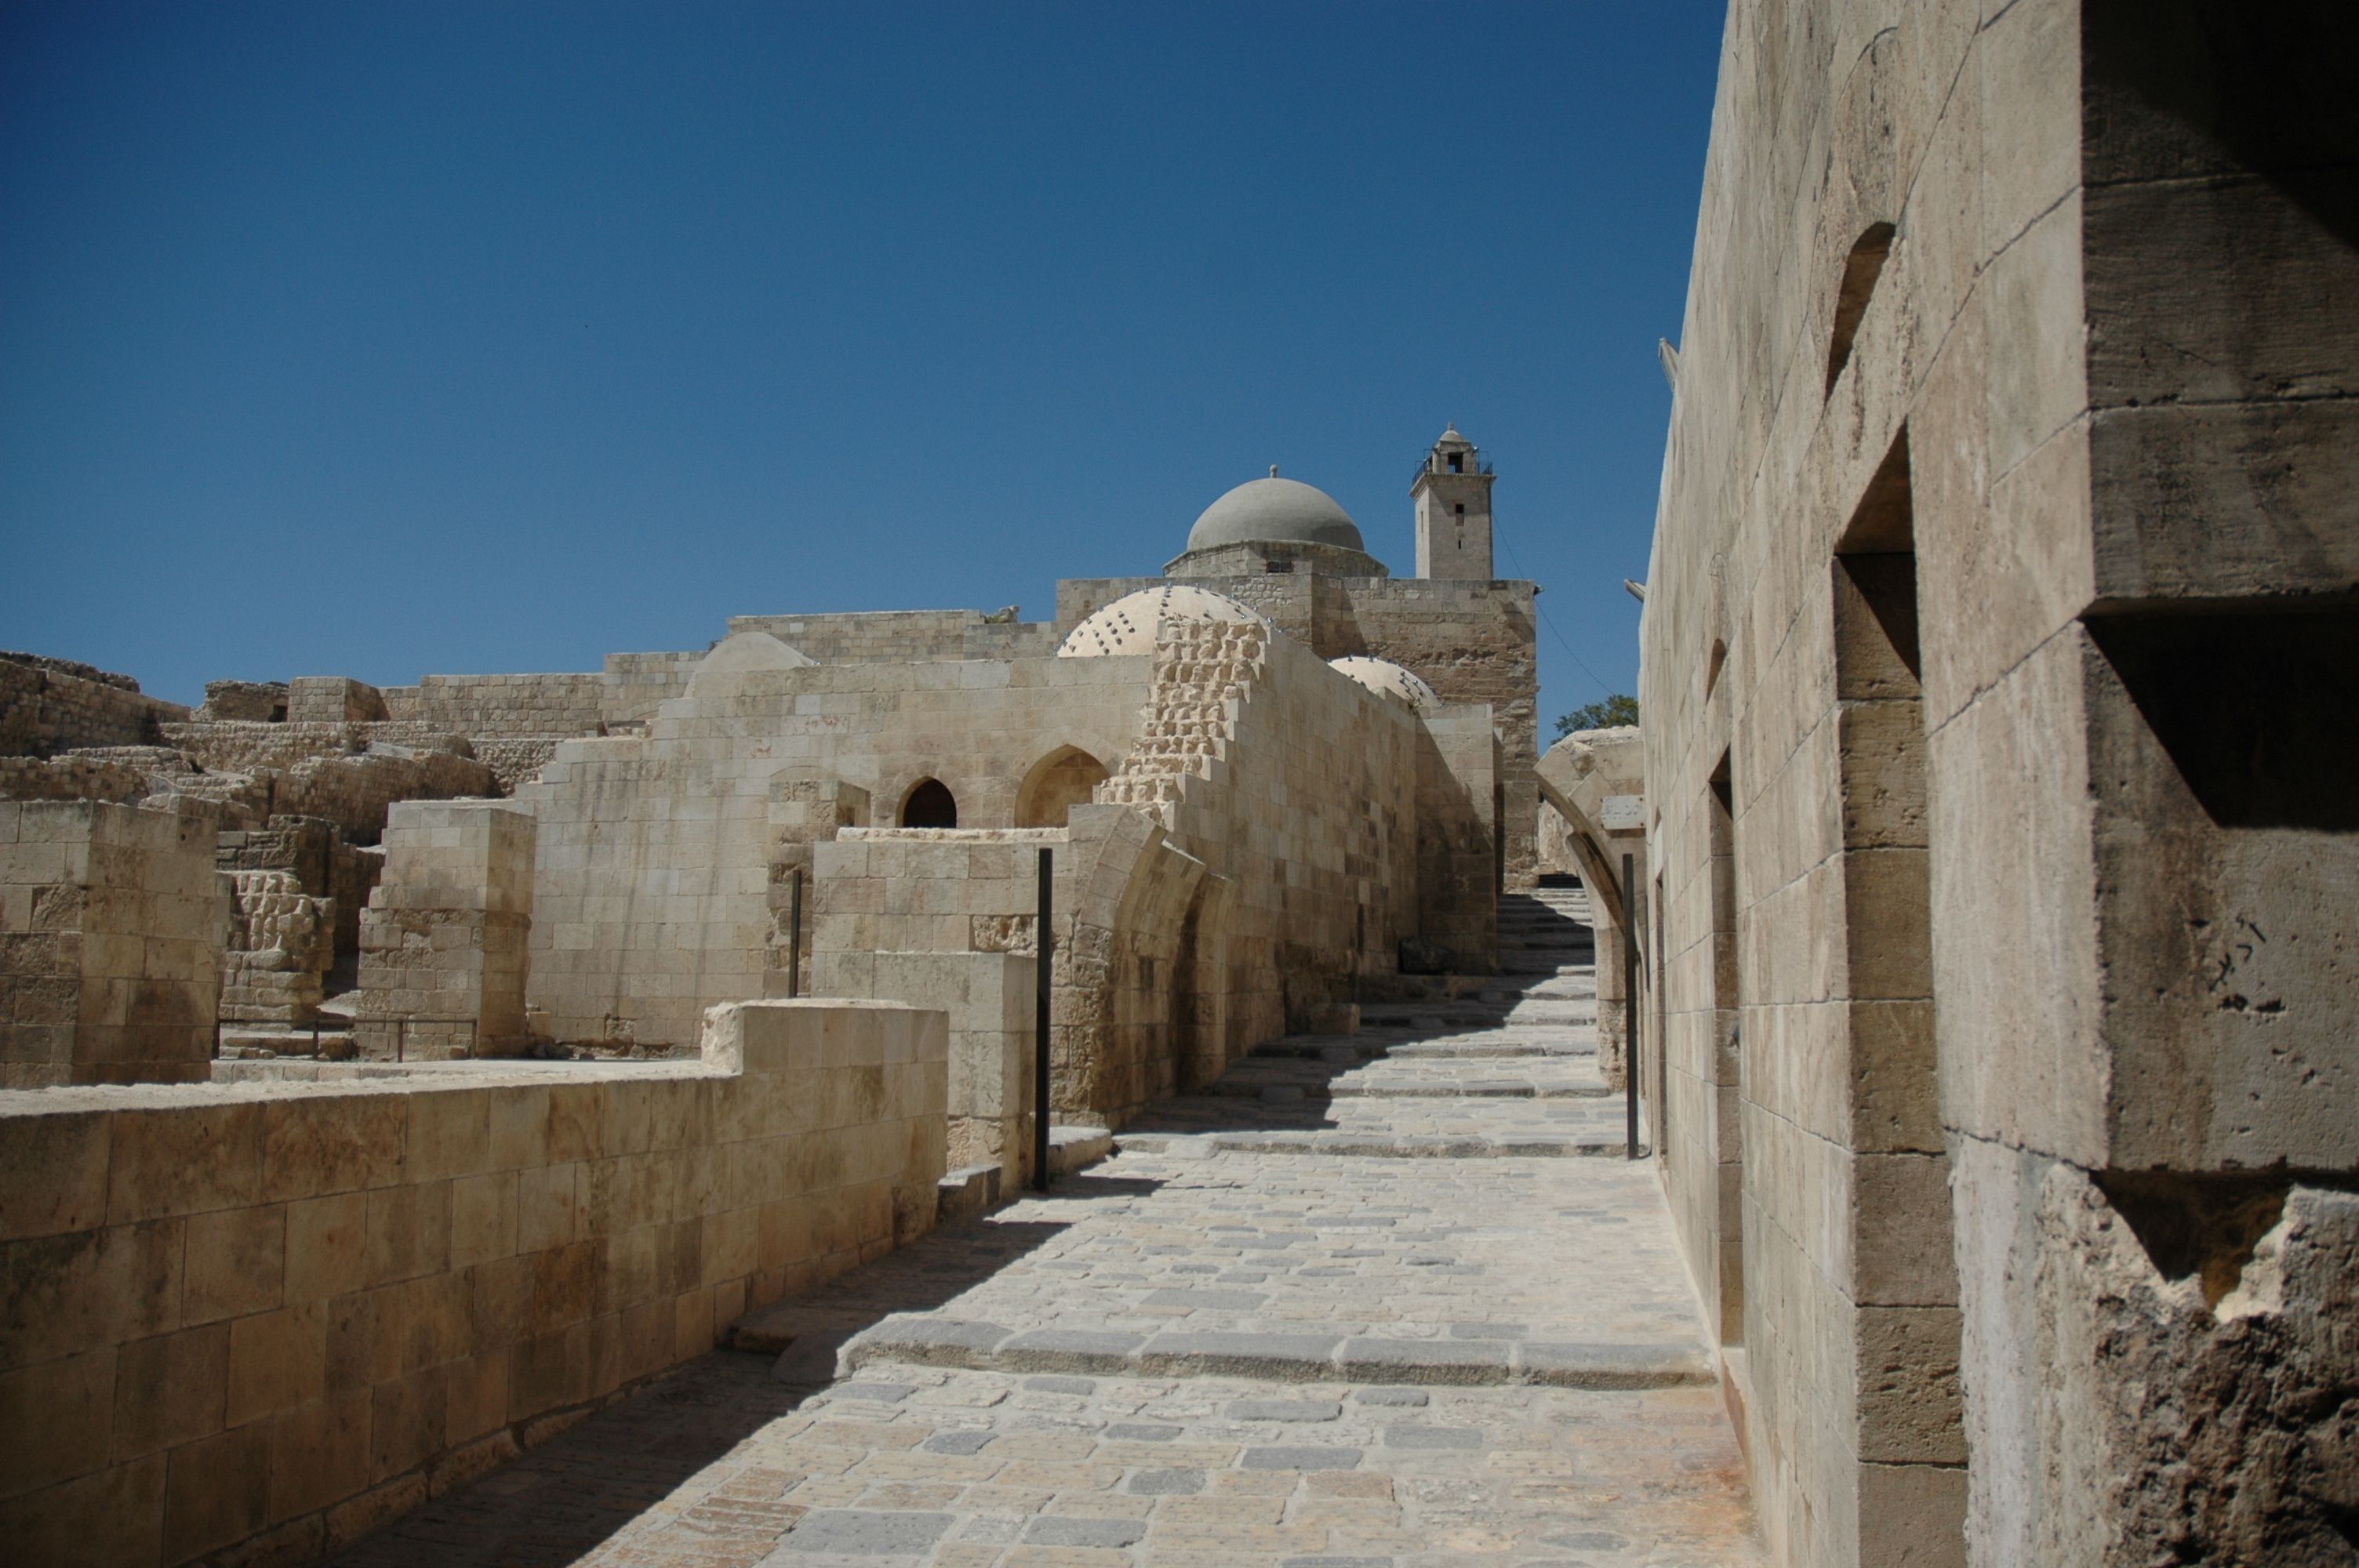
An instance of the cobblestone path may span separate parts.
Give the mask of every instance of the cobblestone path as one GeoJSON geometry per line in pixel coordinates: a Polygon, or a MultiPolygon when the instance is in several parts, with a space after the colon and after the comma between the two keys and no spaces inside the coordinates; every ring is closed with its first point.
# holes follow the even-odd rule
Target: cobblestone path
{"type": "Polygon", "coordinates": [[[593,1563],[623,1568],[1428,1568],[1759,1564],[1735,1443],[1710,1373],[1702,1322],[1649,1166],[1622,1160],[1622,1108],[1594,1074],[1593,995],[1577,892],[1502,903],[1506,976],[1458,1000],[1368,1006],[1360,1035],[1277,1041],[1235,1066],[1212,1094],[1170,1102],[1121,1136],[1116,1156],[1039,1195],[937,1234],[747,1325],[746,1343],[788,1344],[783,1356],[718,1351],[604,1411],[508,1466],[392,1524],[338,1560],[351,1568],[593,1563]]]}

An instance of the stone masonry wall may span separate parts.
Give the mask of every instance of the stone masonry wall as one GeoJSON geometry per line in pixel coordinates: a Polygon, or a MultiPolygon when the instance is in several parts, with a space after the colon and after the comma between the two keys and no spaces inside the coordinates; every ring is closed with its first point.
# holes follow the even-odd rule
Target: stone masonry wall
{"type": "MultiPolygon", "coordinates": [[[[1490,705],[1500,735],[1506,886],[1528,888],[1538,873],[1534,849],[1538,796],[1532,772],[1538,754],[1534,586],[1519,581],[1333,577],[1299,572],[1189,579],[1190,584],[1244,601],[1321,659],[1366,654],[1399,664],[1425,678],[1447,702],[1490,705]]],[[[1165,578],[1060,580],[1057,625],[1060,633],[1127,593],[1165,586],[1165,578]]]]}
{"type": "Polygon", "coordinates": [[[44,756],[73,748],[152,745],[158,741],[161,723],[187,719],[190,711],[185,706],[142,695],[128,677],[111,676],[63,662],[0,654],[0,756],[44,756]]]}
{"type": "Polygon", "coordinates": [[[214,827],[210,816],[88,802],[0,802],[0,1087],[15,1089],[69,1084],[203,1081],[210,1074],[226,903],[214,870],[214,827]]]}
{"type": "Polygon", "coordinates": [[[376,1059],[516,1055],[528,1044],[525,1014],[535,858],[535,825],[529,813],[504,804],[408,802],[394,806],[385,840],[385,869],[361,920],[359,980],[362,998],[353,1034],[361,1054],[376,1059]]]}
{"type": "Polygon", "coordinates": [[[835,614],[732,616],[727,622],[731,634],[750,630],[766,632],[821,664],[902,663],[934,660],[1007,659],[1045,656],[1052,652],[1060,633],[1048,623],[989,622],[978,610],[860,612],[835,614]]]}
{"type": "Polygon", "coordinates": [[[1140,806],[1156,814],[1175,844],[1228,884],[1212,959],[1222,966],[1223,1054],[1291,1031],[1332,1026],[1355,999],[1359,976],[1394,970],[1398,939],[1416,933],[1419,905],[1417,835],[1418,721],[1411,712],[1339,674],[1293,639],[1243,626],[1171,621],[1158,632],[1155,689],[1140,744],[1096,794],[1101,804],[1140,806]]]}
{"type": "Polygon", "coordinates": [[[944,1016],[877,1002],[748,1002],[714,1010],[696,1064],[567,1066],[562,1075],[382,1078],[173,1089],[73,1090],[0,1099],[0,1537],[25,1561],[165,1568],[243,1546],[265,1561],[307,1562],[545,1440],[630,1387],[710,1349],[734,1317],[910,1241],[931,1224],[943,1162],[944,1016]]]}
{"type": "Polygon", "coordinates": [[[605,681],[601,673],[424,676],[417,687],[387,688],[384,694],[389,716],[447,732],[491,740],[598,734],[605,681]]]}
{"type": "Polygon", "coordinates": [[[772,813],[777,785],[839,780],[865,795],[868,822],[892,825],[913,787],[931,776],[953,792],[962,826],[1013,827],[1020,784],[1043,758],[1072,746],[1103,761],[1120,758],[1136,724],[1147,659],[1040,659],[908,665],[843,665],[739,672],[703,685],[639,736],[568,741],[518,800],[530,803],[539,825],[530,1000],[549,1011],[560,1040],[676,1042],[690,1037],[701,1009],[732,995],[764,993],[777,956],[774,867],[784,865],[772,813]]]}
{"type": "Polygon", "coordinates": [[[2359,892],[2353,767],[2358,447],[2359,250],[2350,212],[2359,150],[2340,65],[2359,45],[2350,8],[2080,0],[1781,6],[1743,0],[1731,9],[1642,624],[1652,873],[1662,881],[1671,1197],[1692,1261],[1740,1310],[1730,1367],[1767,1533],[1784,1560],[1813,1563],[2341,1561],[2349,1541],[2348,1346],[2226,1305],[2276,1287],[2244,1219],[2267,1196],[2311,1238],[2304,1302],[2346,1301],[2359,1262],[2311,1200],[2254,1191],[2257,1173],[2309,1173],[2322,1190],[2359,1181],[2359,979],[2347,914],[2359,892]]]}

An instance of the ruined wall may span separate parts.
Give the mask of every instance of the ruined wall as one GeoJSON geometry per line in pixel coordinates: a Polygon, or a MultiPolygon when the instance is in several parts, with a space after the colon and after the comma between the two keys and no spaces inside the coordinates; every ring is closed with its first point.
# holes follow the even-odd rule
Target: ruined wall
{"type": "Polygon", "coordinates": [[[231,907],[224,949],[220,957],[222,979],[218,1016],[223,1021],[302,1024],[315,1018],[322,997],[322,978],[334,959],[334,919],[332,906],[323,899],[305,893],[299,876],[283,870],[242,870],[226,873],[231,907]]]}
{"type": "MultiPolygon", "coordinates": [[[[2143,1295],[2127,1246],[2168,1278],[2156,1234],[2087,1220],[2132,1172],[2166,1189],[2201,1233],[2255,1171],[2278,1165],[2345,1182],[2359,1164],[2359,984],[2345,915],[2359,887],[2350,778],[2354,633],[2353,384],[2359,364],[2359,262],[2349,210],[2359,138],[2332,67],[2359,47],[2348,8],[2070,4],[1773,8],[1739,0],[1729,21],[1645,613],[1643,691],[1672,1083],[1666,1179],[1690,1260],[1737,1322],[1731,1368],[1767,1531],[1790,1563],[2095,1561],[2310,1561],[2341,1513],[2342,1437],[2239,1402],[2256,1388],[2337,1387],[2333,1346],[2143,1295]],[[2226,1495],[2273,1498],[2256,1536],[2226,1495]]],[[[2358,1264],[2325,1244],[2305,1263],[2321,1301],[2358,1264]]]]}
{"type": "Polygon", "coordinates": [[[189,718],[185,706],[140,694],[136,681],[73,663],[23,654],[0,654],[0,757],[42,757],[73,748],[153,745],[159,738],[158,725],[189,718]]]}
{"type": "Polygon", "coordinates": [[[437,730],[475,738],[498,739],[597,734],[606,685],[603,675],[562,673],[424,676],[415,687],[389,687],[383,693],[390,719],[418,722],[437,730]]]}
{"type": "Polygon", "coordinates": [[[902,802],[926,778],[939,779],[955,795],[961,827],[1012,827],[1020,784],[1041,759],[1071,745],[1109,762],[1127,751],[1146,684],[1147,659],[1044,659],[903,665],[839,665],[725,674],[668,706],[645,736],[568,741],[518,800],[530,803],[539,824],[531,1000],[549,1011],[560,1040],[679,1042],[691,1037],[701,1008],[732,996],[763,993],[776,962],[775,867],[785,865],[770,820],[774,784],[839,781],[865,793],[869,822],[897,825],[902,802]]]}
{"type": "Polygon", "coordinates": [[[210,816],[90,802],[0,802],[0,1086],[12,1089],[71,1084],[202,1081],[209,1076],[227,905],[214,869],[214,826],[210,816]]]}
{"type": "Polygon", "coordinates": [[[625,1389],[709,1351],[734,1317],[913,1240],[931,1224],[943,1162],[944,1017],[888,1003],[732,1003],[709,1021],[701,1062],[630,1066],[571,1064],[561,1077],[498,1074],[0,1096],[0,1271],[13,1285],[0,1307],[0,1387],[13,1419],[0,1479],[0,1531],[22,1560],[166,1568],[249,1542],[259,1561],[308,1562],[546,1440],[625,1389]]]}

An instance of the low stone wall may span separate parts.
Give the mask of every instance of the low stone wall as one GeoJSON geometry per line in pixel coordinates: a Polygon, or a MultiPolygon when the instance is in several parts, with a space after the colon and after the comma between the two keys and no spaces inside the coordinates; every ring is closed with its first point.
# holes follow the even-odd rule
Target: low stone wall
{"type": "Polygon", "coordinates": [[[822,951],[814,955],[814,989],[821,995],[882,999],[944,1011],[950,1022],[947,1158],[953,1168],[998,1166],[1003,1194],[1020,1192],[1030,1177],[1037,958],[1032,951],[854,952],[822,951]]]}
{"type": "Polygon", "coordinates": [[[0,1094],[0,1534],[12,1559],[164,1568],[250,1541],[264,1561],[305,1561],[546,1439],[630,1385],[706,1351],[739,1314],[881,1255],[930,1226],[944,1161],[946,1017],[885,1002],[765,1001],[724,1004],[707,1014],[701,1063],[430,1069],[404,1079],[0,1094]]]}
{"type": "Polygon", "coordinates": [[[364,752],[374,743],[381,742],[419,750],[446,751],[463,757],[473,755],[467,738],[422,722],[396,720],[384,722],[275,723],[239,721],[168,724],[162,727],[162,742],[176,749],[199,768],[211,772],[252,772],[261,768],[291,769],[310,759],[348,756],[364,752]]]}

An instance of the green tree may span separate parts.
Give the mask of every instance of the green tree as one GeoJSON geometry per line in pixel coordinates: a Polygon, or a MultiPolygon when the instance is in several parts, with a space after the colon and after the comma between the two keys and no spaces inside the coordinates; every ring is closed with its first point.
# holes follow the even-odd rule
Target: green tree
{"type": "Polygon", "coordinates": [[[1640,722],[1639,705],[1635,697],[1625,694],[1614,694],[1602,700],[1591,703],[1559,717],[1555,721],[1557,738],[1560,739],[1574,732],[1623,726],[1637,726],[1640,722]]]}

